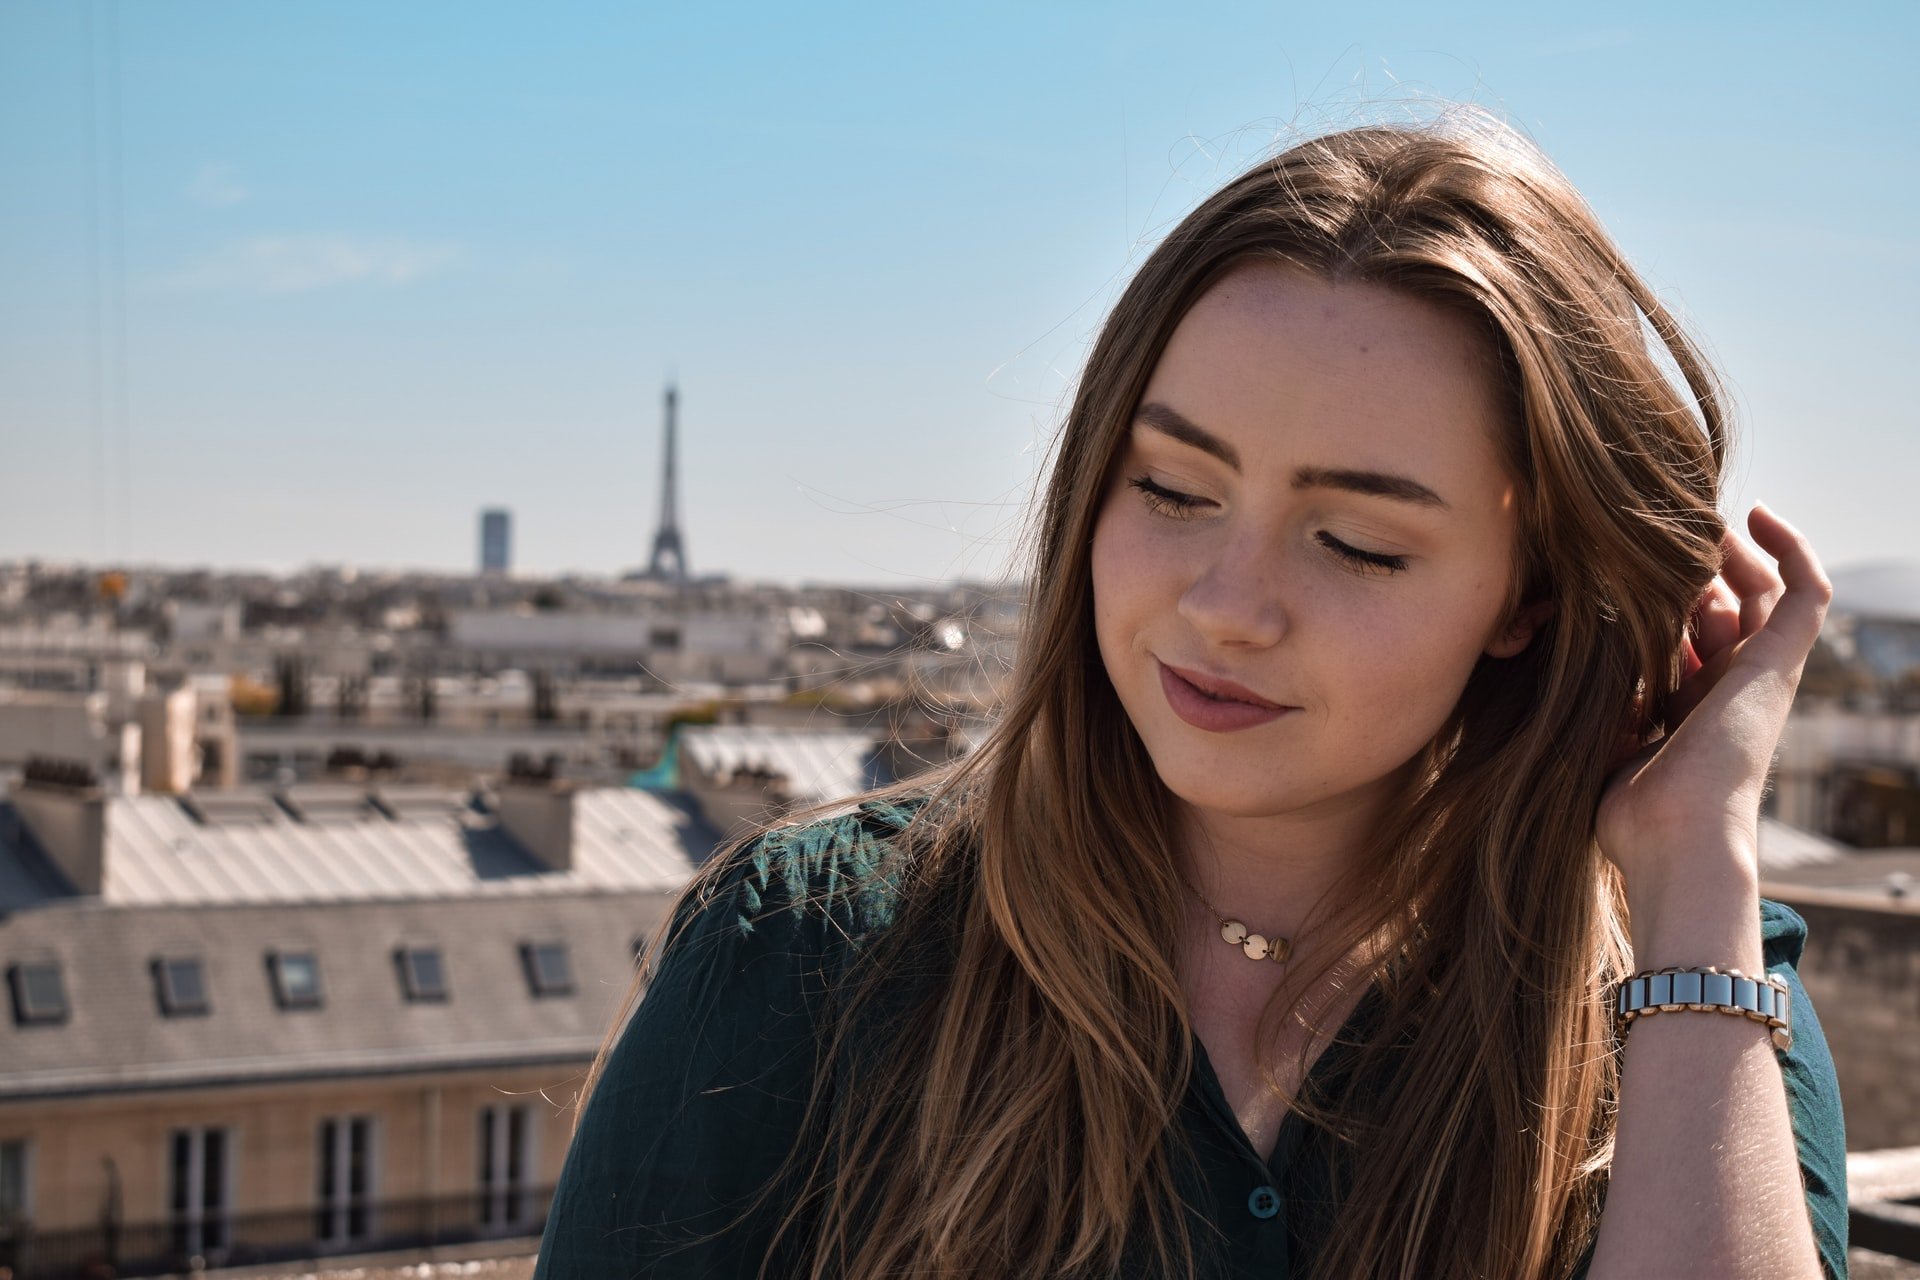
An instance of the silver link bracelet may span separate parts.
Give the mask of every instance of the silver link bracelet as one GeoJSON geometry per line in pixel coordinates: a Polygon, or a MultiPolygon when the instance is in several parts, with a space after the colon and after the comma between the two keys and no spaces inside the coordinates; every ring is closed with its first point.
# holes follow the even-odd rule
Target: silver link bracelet
{"type": "Polygon", "coordinates": [[[1790,990],[1784,979],[1776,976],[1749,977],[1738,970],[1709,967],[1671,967],[1640,972],[1620,984],[1616,1010],[1629,1026],[1640,1017],[1681,1010],[1714,1012],[1743,1017],[1768,1025],[1776,1049],[1789,1050],[1792,1042],[1790,990]]]}

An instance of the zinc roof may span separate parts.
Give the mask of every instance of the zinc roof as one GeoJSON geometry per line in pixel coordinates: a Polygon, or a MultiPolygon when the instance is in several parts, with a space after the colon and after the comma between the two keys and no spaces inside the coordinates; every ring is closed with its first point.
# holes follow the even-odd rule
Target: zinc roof
{"type": "Polygon", "coordinates": [[[1758,856],[1762,874],[1772,874],[1844,861],[1853,851],[1840,843],[1815,833],[1791,826],[1768,817],[1761,817],[1758,831],[1758,856]]]}
{"type": "Polygon", "coordinates": [[[798,801],[811,802],[856,794],[874,783],[872,758],[881,736],[875,733],[743,725],[684,726],[677,735],[682,756],[707,777],[723,782],[737,768],[766,769],[786,775],[798,801]]]}
{"type": "Polygon", "coordinates": [[[376,800],[337,787],[281,796],[246,788],[194,797],[118,796],[108,799],[105,892],[78,895],[53,868],[10,804],[0,804],[0,971],[28,962],[58,965],[69,1014],[57,1025],[16,1024],[0,990],[0,1100],[113,1091],[539,1063],[577,1064],[591,1057],[632,977],[634,951],[718,839],[680,797],[611,788],[574,791],[573,869],[548,870],[458,792],[381,792],[376,800]],[[168,957],[200,960],[210,1008],[200,1015],[168,1015],[160,1006],[153,966],[168,957]],[[324,997],[318,1009],[280,1008],[266,961],[276,952],[308,952],[318,965],[324,997]],[[450,993],[445,1001],[408,1000],[395,957],[406,946],[439,950],[450,993]],[[567,944],[575,988],[556,996],[531,989],[523,948],[548,941],[567,944]]]}
{"type": "MultiPolygon", "coordinates": [[[[245,789],[196,797],[114,796],[108,799],[106,869],[101,905],[135,907],[332,903],[668,891],[682,884],[718,842],[714,831],[676,796],[621,788],[582,789],[574,794],[573,867],[565,872],[546,869],[499,827],[494,817],[457,802],[459,793],[444,793],[440,804],[410,793],[380,807],[309,795],[299,818],[261,789],[245,789]]],[[[26,851],[31,839],[9,805],[0,805],[0,914],[71,894],[26,851]]]]}

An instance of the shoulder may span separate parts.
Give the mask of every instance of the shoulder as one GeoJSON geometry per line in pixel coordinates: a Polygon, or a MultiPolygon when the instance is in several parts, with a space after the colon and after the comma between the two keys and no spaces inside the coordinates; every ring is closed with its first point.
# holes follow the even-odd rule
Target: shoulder
{"type": "Polygon", "coordinates": [[[916,854],[905,835],[928,802],[919,795],[903,801],[867,800],[828,814],[771,828],[722,850],[698,871],[671,908],[649,966],[649,988],[686,981],[736,987],[750,967],[761,983],[781,978],[810,987],[809,999],[817,998],[823,983],[844,973],[854,958],[898,917],[916,854]]]}
{"type": "Polygon", "coordinates": [[[774,1246],[776,1215],[755,1207],[794,1151],[806,1149],[829,982],[858,941],[891,920],[893,857],[914,807],[870,802],[830,816],[766,831],[703,868],[678,903],[651,967],[645,990],[607,1055],[603,1070],[586,1100],[556,1191],[541,1252],[539,1280],[645,1273],[665,1278],[752,1275],[774,1246]]]}
{"type": "Polygon", "coordinates": [[[679,911],[689,929],[735,945],[789,944],[810,949],[856,947],[892,923],[899,909],[902,881],[911,852],[902,838],[926,802],[923,796],[901,801],[868,800],[836,813],[766,830],[701,872],[679,911]]]}

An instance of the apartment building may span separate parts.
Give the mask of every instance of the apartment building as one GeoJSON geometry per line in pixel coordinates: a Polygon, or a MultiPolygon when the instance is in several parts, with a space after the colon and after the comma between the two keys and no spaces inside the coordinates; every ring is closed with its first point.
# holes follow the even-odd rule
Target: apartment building
{"type": "Polygon", "coordinates": [[[38,766],[0,804],[0,963],[7,987],[0,1025],[0,1265],[22,1278],[105,1264],[124,1276],[178,1268],[537,1232],[571,1132],[566,1105],[627,990],[636,947],[718,837],[702,816],[670,795],[510,778],[491,797],[422,787],[239,788],[178,796],[110,794],[83,768],[38,766]]]}

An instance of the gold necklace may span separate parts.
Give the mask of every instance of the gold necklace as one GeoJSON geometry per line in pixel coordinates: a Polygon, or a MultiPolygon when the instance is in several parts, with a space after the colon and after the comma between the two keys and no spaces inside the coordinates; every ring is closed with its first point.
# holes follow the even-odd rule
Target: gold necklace
{"type": "Polygon", "coordinates": [[[1283,964],[1292,952],[1292,941],[1284,937],[1268,938],[1262,934],[1251,933],[1243,922],[1228,917],[1214,907],[1194,886],[1182,879],[1188,888],[1219,921],[1221,938],[1229,944],[1240,948],[1247,957],[1257,961],[1268,960],[1283,964]]]}

